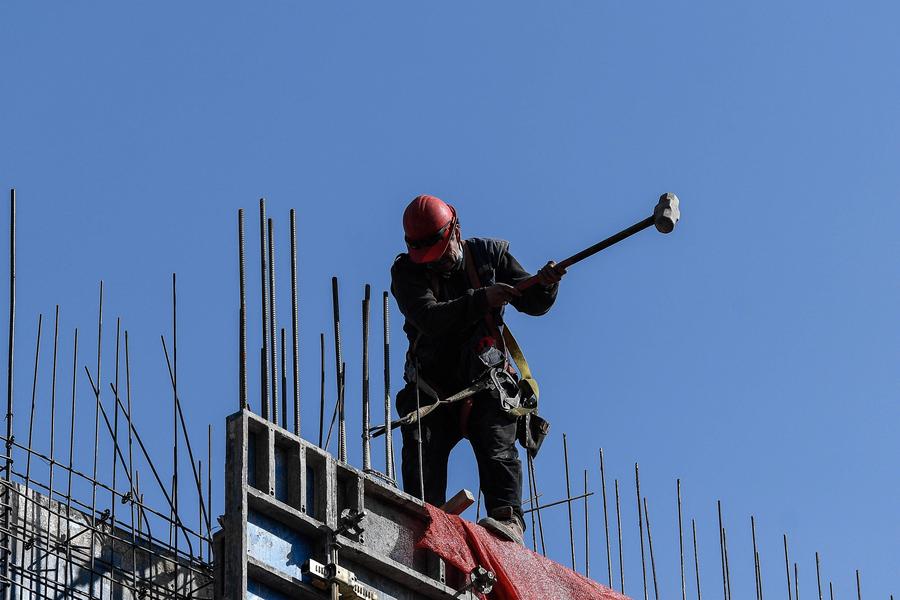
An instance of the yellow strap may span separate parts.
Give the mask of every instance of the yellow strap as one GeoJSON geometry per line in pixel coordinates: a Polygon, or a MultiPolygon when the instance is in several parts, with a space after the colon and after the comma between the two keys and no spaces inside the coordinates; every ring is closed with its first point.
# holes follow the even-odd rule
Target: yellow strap
{"type": "Polygon", "coordinates": [[[536,399],[539,399],[539,388],[537,382],[533,377],[526,359],[516,339],[507,325],[503,329],[502,334],[506,347],[515,363],[521,377],[520,384],[524,384],[530,387],[536,399]]]}

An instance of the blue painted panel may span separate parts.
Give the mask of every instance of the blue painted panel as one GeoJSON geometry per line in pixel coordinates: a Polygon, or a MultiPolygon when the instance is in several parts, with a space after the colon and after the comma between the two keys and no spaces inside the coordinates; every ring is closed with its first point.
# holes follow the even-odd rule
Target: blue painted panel
{"type": "Polygon", "coordinates": [[[287,575],[302,580],[301,566],[312,554],[312,545],[309,540],[282,524],[255,511],[249,511],[248,516],[247,536],[248,548],[248,555],[270,567],[287,575]]]}
{"type": "Polygon", "coordinates": [[[288,596],[274,590],[252,579],[248,579],[247,595],[246,597],[251,600],[289,600],[288,596]]]}

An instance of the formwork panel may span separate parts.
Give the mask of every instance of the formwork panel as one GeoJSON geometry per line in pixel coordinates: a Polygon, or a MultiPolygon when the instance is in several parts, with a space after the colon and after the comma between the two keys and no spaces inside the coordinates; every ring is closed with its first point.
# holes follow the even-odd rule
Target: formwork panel
{"type": "Polygon", "coordinates": [[[248,582],[243,590],[225,588],[224,597],[230,600],[246,598],[324,598],[330,595],[318,589],[327,583],[304,573],[303,564],[311,558],[322,566],[349,570],[358,583],[375,592],[381,600],[472,599],[468,592],[459,593],[444,583],[445,578],[459,583],[465,580],[458,572],[447,578],[443,564],[431,552],[414,547],[426,526],[427,515],[423,504],[382,479],[342,463],[318,447],[246,410],[229,418],[230,439],[240,439],[239,431],[248,431],[248,439],[243,451],[229,453],[229,472],[247,471],[246,485],[226,487],[226,507],[247,516],[242,532],[239,519],[224,519],[227,524],[221,549],[232,558],[224,563],[233,571],[222,573],[227,580],[248,582]],[[231,543],[236,535],[245,543],[246,554],[238,553],[242,544],[231,543]]]}
{"type": "Polygon", "coordinates": [[[312,545],[308,539],[297,532],[273,519],[267,517],[255,510],[250,510],[248,514],[247,539],[248,547],[248,555],[262,563],[289,576],[302,579],[301,568],[304,562],[312,556],[312,545]]]}

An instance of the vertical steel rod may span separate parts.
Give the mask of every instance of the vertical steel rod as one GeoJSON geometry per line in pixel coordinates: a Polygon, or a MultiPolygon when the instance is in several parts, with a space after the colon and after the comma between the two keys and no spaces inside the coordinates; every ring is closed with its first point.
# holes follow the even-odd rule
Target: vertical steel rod
{"type": "Polygon", "coordinates": [[[268,371],[269,315],[268,311],[269,307],[267,288],[267,239],[266,230],[265,199],[261,198],[259,202],[260,224],[260,248],[261,284],[262,335],[261,364],[261,416],[265,419],[269,419],[268,371]]]}
{"type": "Polygon", "coordinates": [[[830,600],[834,600],[833,588],[833,584],[830,580],[829,583],[829,592],[830,600]]]}
{"type": "MultiPolygon", "coordinates": [[[[116,520],[117,488],[117,464],[118,454],[114,450],[113,455],[111,501],[111,513],[112,521],[114,524],[116,520]]],[[[119,386],[120,339],[121,323],[121,319],[117,317],[116,324],[115,366],[114,371],[114,384],[118,394],[119,386]]],[[[117,403],[114,403],[113,432],[113,442],[114,448],[118,448],[118,418],[119,412],[117,403]]]]}
{"type": "Polygon", "coordinates": [[[816,574],[817,585],[818,599],[823,600],[823,595],[821,583],[820,570],[820,557],[818,552],[815,552],[816,574]]]}
{"type": "Polygon", "coordinates": [[[539,533],[541,544],[541,552],[543,556],[546,556],[546,551],[544,534],[541,511],[539,504],[536,500],[539,496],[538,484],[536,476],[536,468],[534,464],[534,461],[530,454],[526,452],[528,459],[528,465],[530,470],[534,493],[535,500],[534,505],[535,510],[532,512],[537,514],[538,531],[539,533]]]}
{"type": "Polygon", "coordinates": [[[298,300],[297,257],[296,213],[293,208],[289,210],[290,228],[291,276],[292,314],[292,349],[294,420],[294,433],[299,436],[301,431],[300,400],[299,357],[299,323],[298,300]]]}
{"type": "MultiPolygon", "coordinates": [[[[96,514],[96,490],[97,468],[97,459],[99,439],[99,407],[100,393],[99,384],[94,388],[95,396],[95,418],[93,460],[92,483],[91,520],[95,526],[96,514]]],[[[100,284],[98,319],[97,346],[97,362],[96,381],[101,382],[102,323],[103,301],[103,282],[101,279],[100,284]]],[[[94,583],[94,558],[95,538],[94,527],[92,526],[90,540],[90,567],[91,571],[89,591],[93,595],[94,583]]]]}
{"type": "Polygon", "coordinates": [[[799,600],[800,596],[799,595],[799,584],[798,569],[798,565],[795,561],[794,566],[794,582],[795,596],[795,600],[799,600]]]}
{"type": "Polygon", "coordinates": [[[206,513],[207,517],[207,533],[208,539],[207,544],[208,554],[209,558],[213,556],[211,547],[212,543],[211,518],[212,512],[212,425],[208,423],[207,450],[207,499],[206,497],[207,505],[206,513]]]}
{"type": "MultiPolygon", "coordinates": [[[[23,521],[27,524],[29,521],[29,494],[26,492],[31,488],[30,473],[31,469],[33,428],[36,400],[36,393],[39,364],[39,356],[41,343],[42,323],[42,315],[39,314],[35,349],[33,379],[32,386],[28,430],[26,459],[25,478],[25,485],[26,493],[24,499],[23,521]]],[[[32,587],[30,581],[28,584],[29,589],[32,587]]]]}
{"type": "MultiPolygon", "coordinates": [[[[4,481],[9,482],[11,473],[13,442],[13,378],[16,284],[16,196],[15,189],[10,189],[10,242],[9,305],[7,380],[6,438],[5,447],[4,481]]],[[[0,558],[0,576],[2,576],[4,600],[9,600],[11,596],[11,586],[9,582],[10,552],[10,521],[9,508],[11,501],[9,485],[5,485],[3,495],[2,546],[0,550],[3,554],[0,558]]]]}
{"type": "Polygon", "coordinates": [[[590,537],[588,498],[588,472],[585,468],[584,473],[584,520],[585,528],[584,535],[585,557],[585,576],[589,578],[590,576],[590,545],[589,541],[590,537]]]}
{"type": "Polygon", "coordinates": [[[699,561],[697,547],[697,538],[695,521],[692,517],[691,521],[693,544],[693,550],[695,570],[695,576],[697,595],[697,600],[702,600],[701,583],[699,561]]]}
{"type": "MultiPolygon", "coordinates": [[[[203,545],[202,530],[203,526],[204,500],[203,495],[198,495],[198,530],[200,534],[199,549],[199,558],[202,563],[204,554],[203,545]]],[[[203,474],[203,464],[202,459],[197,462],[197,470],[201,478],[203,474]]]]}
{"type": "Polygon", "coordinates": [[[335,374],[336,394],[335,415],[339,411],[339,407],[341,400],[340,396],[341,384],[341,368],[343,360],[342,353],[339,298],[338,281],[337,277],[332,277],[333,322],[334,338],[335,360],[335,374]]]}
{"type": "Polygon", "coordinates": [[[860,574],[858,568],[856,571],[856,578],[857,596],[857,600],[861,600],[861,593],[860,574]]]}
{"type": "Polygon", "coordinates": [[[362,415],[363,425],[362,429],[363,445],[363,471],[371,470],[369,422],[370,418],[369,393],[369,313],[371,288],[369,284],[365,284],[364,297],[362,304],[362,326],[363,330],[362,341],[362,415]]]}
{"type": "Polygon", "coordinates": [[[655,563],[655,557],[653,549],[651,527],[650,523],[647,498],[644,496],[643,501],[644,514],[647,530],[647,536],[651,563],[651,567],[654,590],[654,596],[655,600],[659,600],[657,579],[655,563]]]}
{"type": "Polygon", "coordinates": [[[391,418],[391,392],[390,369],[390,343],[389,302],[388,291],[383,291],[383,367],[384,389],[385,445],[385,472],[389,480],[395,480],[393,446],[393,434],[390,428],[391,418]]]}
{"type": "Polygon", "coordinates": [[[686,600],[686,589],[685,582],[684,559],[683,528],[682,509],[681,486],[681,482],[680,478],[676,480],[677,502],[678,531],[679,539],[680,578],[681,588],[682,600],[686,600]]]}
{"type": "Polygon", "coordinates": [[[756,588],[756,596],[757,600],[761,600],[761,585],[759,567],[759,558],[756,537],[755,517],[751,514],[751,534],[754,562],[754,576],[756,588]]]}
{"type": "Polygon", "coordinates": [[[730,570],[728,550],[727,541],[727,532],[724,526],[722,531],[724,552],[725,562],[726,576],[727,594],[728,600],[731,600],[732,596],[730,584],[730,570]]]}
{"type": "MultiPolygon", "coordinates": [[[[416,435],[417,463],[419,483],[419,496],[422,501],[425,501],[424,481],[423,450],[423,444],[421,418],[416,418],[416,435]]],[[[418,358],[415,361],[415,375],[416,379],[415,384],[416,414],[419,415],[421,408],[420,402],[419,367],[418,358]]],[[[481,487],[479,484],[479,491],[478,500],[476,508],[476,522],[478,519],[478,514],[481,504],[481,487]]]]}
{"type": "Polygon", "coordinates": [[[599,455],[601,482],[603,509],[605,540],[608,576],[608,585],[611,590],[613,588],[612,573],[612,564],[610,548],[608,510],[607,497],[607,493],[605,481],[605,469],[603,448],[599,448],[599,455]]]}
{"type": "Polygon", "coordinates": [[[571,497],[572,497],[570,485],[568,457],[567,442],[567,436],[563,432],[564,467],[565,469],[566,491],[569,531],[570,549],[572,570],[577,572],[576,557],[575,551],[574,534],[572,507],[571,497]]]}
{"type": "Polygon", "coordinates": [[[620,499],[618,479],[614,479],[615,502],[616,506],[617,527],[618,549],[620,583],[620,592],[625,595],[625,583],[624,568],[623,547],[622,526],[620,504],[620,499]]]}
{"type": "Polygon", "coordinates": [[[278,377],[277,346],[276,290],[275,275],[276,270],[273,219],[269,218],[267,222],[268,244],[268,286],[269,305],[270,353],[271,389],[272,419],[273,423],[278,424],[278,377]]]}
{"type": "Polygon", "coordinates": [[[648,595],[646,575],[645,553],[644,548],[643,526],[643,522],[641,504],[640,483],[639,478],[639,467],[638,463],[635,463],[635,477],[636,491],[637,513],[638,518],[640,542],[642,575],[643,587],[643,596],[644,600],[648,600],[648,595]]]}
{"type": "Polygon", "coordinates": [[[319,448],[323,448],[324,421],[325,403],[325,337],[324,333],[320,333],[320,348],[321,366],[320,389],[320,403],[319,420],[318,443],[319,448]]]}
{"type": "MultiPolygon", "coordinates": [[[[47,491],[48,499],[52,501],[54,492],[55,441],[56,409],[56,391],[57,375],[59,328],[59,304],[55,308],[54,333],[52,364],[51,399],[50,424],[50,446],[49,479],[47,491]]],[[[50,522],[51,508],[48,504],[48,522],[46,542],[48,548],[52,547],[52,540],[50,522]]],[[[57,509],[56,518],[56,527],[57,535],[61,534],[61,516],[57,509]]],[[[54,571],[54,579],[58,576],[59,557],[57,553],[54,571]]]]}
{"type": "MultiPolygon", "coordinates": [[[[529,503],[531,507],[538,507],[537,499],[534,494],[534,487],[532,473],[532,457],[530,453],[526,451],[526,471],[527,475],[529,503]]],[[[535,511],[529,511],[531,522],[532,544],[532,548],[534,552],[538,553],[537,538],[537,530],[535,518],[535,511]]]]}
{"type": "MultiPolygon", "coordinates": [[[[173,370],[172,376],[173,398],[173,453],[172,506],[173,516],[172,520],[174,549],[177,557],[179,544],[178,539],[178,531],[175,525],[176,521],[180,521],[178,483],[178,406],[177,375],[177,298],[176,275],[173,271],[172,278],[172,311],[173,351],[172,364],[173,370]]],[[[176,586],[178,579],[178,562],[173,560],[173,573],[176,586]]],[[[101,384],[98,377],[98,386],[101,384]]],[[[191,461],[193,469],[193,459],[191,461]]]]}
{"type": "MultiPolygon", "coordinates": [[[[74,436],[76,412],[76,392],[77,370],[78,348],[78,329],[75,327],[74,334],[72,368],[72,392],[71,396],[69,452],[67,474],[66,511],[66,539],[71,540],[71,509],[73,474],[74,448],[74,436]]],[[[67,562],[66,577],[66,582],[67,586],[71,587],[72,579],[72,565],[71,544],[66,544],[66,557],[67,562]]]]}
{"type": "Polygon", "coordinates": [[[789,563],[788,546],[787,538],[786,534],[783,534],[784,551],[787,586],[788,596],[788,600],[792,600],[791,580],[789,563]]]}
{"type": "Polygon", "coordinates": [[[288,430],[287,403],[287,378],[286,363],[285,328],[281,327],[281,334],[281,400],[282,422],[282,427],[288,430]]]}
{"type": "Polygon", "coordinates": [[[238,218],[239,282],[239,405],[241,410],[248,408],[247,387],[247,326],[246,303],[245,248],[244,217],[244,209],[238,209],[238,218]]]}
{"type": "Polygon", "coordinates": [[[339,442],[339,449],[338,453],[340,461],[347,462],[346,426],[345,403],[346,381],[346,363],[342,361],[340,377],[338,426],[339,442]]]}
{"type": "Polygon", "coordinates": [[[728,600],[728,586],[726,568],[725,550],[724,546],[723,525],[721,501],[717,499],[718,528],[719,526],[720,559],[722,575],[723,591],[723,599],[728,600]]]}
{"type": "MultiPolygon", "coordinates": [[[[130,507],[131,548],[132,559],[131,563],[132,579],[132,587],[136,589],[137,583],[137,559],[136,544],[135,521],[135,502],[138,498],[138,493],[136,487],[137,474],[134,472],[133,457],[132,411],[131,389],[130,378],[130,363],[129,340],[128,332],[126,328],[124,335],[125,343],[125,361],[126,391],[127,411],[126,418],[128,426],[128,467],[129,473],[134,473],[135,480],[129,492],[131,496],[130,507]]],[[[141,516],[139,511],[137,516],[139,524],[141,516]]]]}

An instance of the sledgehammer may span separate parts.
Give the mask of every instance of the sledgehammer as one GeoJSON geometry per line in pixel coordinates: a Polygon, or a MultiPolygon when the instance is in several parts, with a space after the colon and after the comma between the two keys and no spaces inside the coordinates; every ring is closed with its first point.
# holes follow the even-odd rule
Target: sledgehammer
{"type": "MultiPolygon", "coordinates": [[[[680,218],[679,200],[674,193],[664,193],[660,197],[652,215],[608,238],[577,253],[557,263],[557,267],[565,269],[651,226],[655,226],[660,233],[667,234],[672,232],[680,218]]],[[[539,282],[539,277],[535,275],[518,283],[515,287],[520,291],[526,289],[539,282]]]]}

